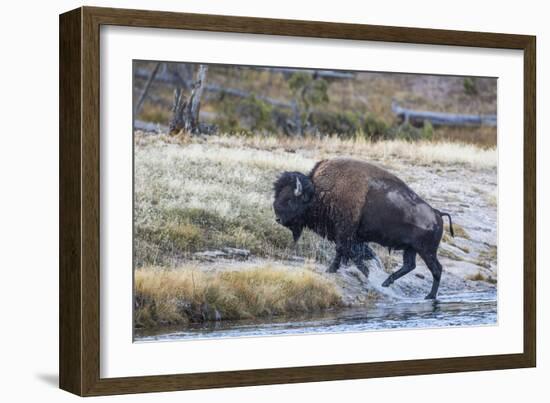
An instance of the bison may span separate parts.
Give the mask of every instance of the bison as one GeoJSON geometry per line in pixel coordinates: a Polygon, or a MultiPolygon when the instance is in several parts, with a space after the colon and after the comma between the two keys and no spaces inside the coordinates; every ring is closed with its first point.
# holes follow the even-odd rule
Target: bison
{"type": "Polygon", "coordinates": [[[362,259],[373,257],[367,243],[374,242],[390,249],[403,251],[403,266],[387,278],[382,285],[386,287],[415,268],[417,253],[423,259],[433,276],[432,288],[426,299],[436,298],[443,267],[437,259],[437,252],[444,229],[442,215],[449,218],[451,235],[454,236],[451,216],[433,208],[396,176],[377,166],[363,161],[347,158],[336,158],[318,162],[308,175],[298,172],[283,172],[274,183],[274,199],[273,206],[277,222],[291,230],[295,243],[299,240],[304,228],[308,228],[321,236],[335,243],[336,254],[327,271],[336,272],[343,260],[351,259],[357,267],[368,277],[368,270],[362,259]]]}

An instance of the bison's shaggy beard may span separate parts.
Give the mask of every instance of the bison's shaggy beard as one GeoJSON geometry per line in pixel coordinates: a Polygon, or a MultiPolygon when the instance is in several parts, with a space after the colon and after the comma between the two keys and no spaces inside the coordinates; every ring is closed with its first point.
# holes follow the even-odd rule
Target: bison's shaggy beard
{"type": "Polygon", "coordinates": [[[294,242],[298,242],[298,241],[300,238],[303,231],[304,225],[303,223],[293,223],[288,227],[292,232],[294,242]]]}

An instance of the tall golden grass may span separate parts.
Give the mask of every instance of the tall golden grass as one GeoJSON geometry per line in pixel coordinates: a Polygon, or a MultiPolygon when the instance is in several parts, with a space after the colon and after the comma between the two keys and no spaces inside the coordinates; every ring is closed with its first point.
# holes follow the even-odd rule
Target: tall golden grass
{"type": "Polygon", "coordinates": [[[497,153],[495,147],[484,148],[471,144],[447,141],[418,141],[394,140],[372,141],[359,137],[344,139],[338,136],[308,137],[252,136],[250,137],[218,136],[210,139],[211,143],[223,144],[229,147],[250,147],[254,149],[274,151],[286,151],[289,161],[297,160],[293,153],[308,151],[324,158],[341,155],[360,156],[373,159],[391,160],[395,158],[408,160],[412,162],[424,164],[438,163],[445,164],[464,164],[475,168],[496,167],[497,161],[497,153]]]}
{"type": "Polygon", "coordinates": [[[161,325],[198,323],[206,321],[233,319],[246,319],[313,312],[342,305],[341,295],[335,285],[318,274],[306,268],[286,267],[267,264],[260,267],[237,271],[227,270],[205,271],[191,265],[170,269],[165,269],[158,267],[146,267],[135,270],[135,301],[134,318],[136,327],[153,327],[161,325]]]}

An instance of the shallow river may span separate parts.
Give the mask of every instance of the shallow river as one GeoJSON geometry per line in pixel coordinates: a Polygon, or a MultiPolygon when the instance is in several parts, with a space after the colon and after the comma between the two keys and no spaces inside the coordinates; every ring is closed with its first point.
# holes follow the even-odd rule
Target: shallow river
{"type": "Polygon", "coordinates": [[[135,333],[135,341],[140,342],[180,340],[185,339],[290,335],[318,333],[357,332],[388,329],[425,328],[456,326],[476,326],[497,325],[497,309],[496,292],[467,293],[445,296],[435,301],[409,300],[391,303],[380,303],[367,308],[346,308],[323,313],[303,316],[272,318],[261,320],[222,321],[188,326],[184,328],[170,327],[158,329],[154,331],[137,329],[135,333]]]}

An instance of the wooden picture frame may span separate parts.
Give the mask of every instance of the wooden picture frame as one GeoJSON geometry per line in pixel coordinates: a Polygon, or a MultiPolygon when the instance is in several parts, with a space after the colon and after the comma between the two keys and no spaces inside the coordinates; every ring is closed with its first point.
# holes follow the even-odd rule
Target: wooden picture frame
{"type": "Polygon", "coordinates": [[[488,370],[533,367],[536,363],[536,149],[535,145],[536,81],[536,42],[534,36],[334,23],[148,11],[84,7],[60,15],[60,337],[60,388],[84,396],[290,383],[488,370]],[[282,368],[115,378],[100,378],[99,250],[100,244],[100,174],[99,119],[100,29],[102,25],[160,28],[360,40],[523,50],[524,54],[524,241],[523,294],[524,298],[523,353],[498,355],[282,368]]]}

